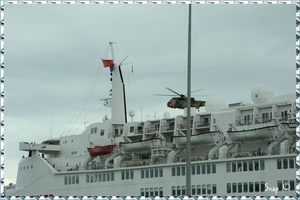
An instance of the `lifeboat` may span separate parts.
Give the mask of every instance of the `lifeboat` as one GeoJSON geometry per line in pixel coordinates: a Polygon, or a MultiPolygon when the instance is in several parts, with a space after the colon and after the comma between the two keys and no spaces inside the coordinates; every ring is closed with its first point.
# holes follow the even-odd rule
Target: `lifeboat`
{"type": "Polygon", "coordinates": [[[113,152],[115,145],[113,144],[109,144],[111,145],[107,145],[103,146],[97,145],[93,147],[89,147],[87,148],[90,155],[91,156],[98,156],[111,154],[113,152]]]}

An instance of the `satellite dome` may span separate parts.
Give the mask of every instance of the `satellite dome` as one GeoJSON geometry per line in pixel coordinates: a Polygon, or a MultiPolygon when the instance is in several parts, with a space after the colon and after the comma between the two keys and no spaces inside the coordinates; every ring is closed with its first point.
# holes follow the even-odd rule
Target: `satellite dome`
{"type": "Polygon", "coordinates": [[[219,111],[223,109],[227,108],[227,104],[225,100],[222,98],[216,95],[214,96],[212,96],[206,101],[205,106],[205,110],[208,112],[219,111]]]}
{"type": "Polygon", "coordinates": [[[272,89],[268,85],[264,84],[258,84],[252,89],[251,93],[251,97],[252,101],[256,104],[264,103],[266,102],[274,96],[274,93],[272,89]]]}
{"type": "Polygon", "coordinates": [[[164,111],[163,118],[166,119],[170,118],[170,114],[167,110],[165,113],[164,111]]]}

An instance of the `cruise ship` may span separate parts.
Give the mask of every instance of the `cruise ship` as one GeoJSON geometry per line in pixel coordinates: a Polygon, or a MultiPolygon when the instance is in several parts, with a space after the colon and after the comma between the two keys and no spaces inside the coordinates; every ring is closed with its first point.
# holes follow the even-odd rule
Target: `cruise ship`
{"type": "Polygon", "coordinates": [[[29,152],[19,161],[16,183],[11,183],[4,187],[5,196],[138,196],[182,196],[187,194],[186,181],[186,174],[187,124],[190,123],[191,131],[190,141],[191,153],[191,195],[196,196],[295,196],[296,178],[296,107],[295,94],[291,94],[273,97],[272,89],[264,84],[259,84],[251,90],[252,104],[242,102],[227,104],[221,97],[211,96],[205,103],[205,111],[198,112],[192,107],[190,121],[188,121],[186,112],[173,118],[167,111],[161,119],[141,121],[130,120],[126,118],[134,119],[135,112],[127,111],[125,97],[125,87],[122,75],[122,63],[118,63],[113,59],[105,59],[102,64],[110,70],[111,89],[107,98],[103,100],[103,105],[111,108],[111,117],[105,117],[103,121],[91,124],[81,134],[64,136],[59,138],[46,140],[39,143],[29,141],[19,142],[19,150],[29,152]]]}

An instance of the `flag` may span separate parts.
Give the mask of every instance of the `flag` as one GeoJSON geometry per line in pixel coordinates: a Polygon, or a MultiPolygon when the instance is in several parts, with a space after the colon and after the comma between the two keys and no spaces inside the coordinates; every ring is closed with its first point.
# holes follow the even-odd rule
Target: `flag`
{"type": "Polygon", "coordinates": [[[114,65],[110,66],[110,72],[113,72],[114,70],[114,65]]]}
{"type": "Polygon", "coordinates": [[[104,67],[112,67],[114,65],[113,60],[103,59],[102,60],[104,67]]]}

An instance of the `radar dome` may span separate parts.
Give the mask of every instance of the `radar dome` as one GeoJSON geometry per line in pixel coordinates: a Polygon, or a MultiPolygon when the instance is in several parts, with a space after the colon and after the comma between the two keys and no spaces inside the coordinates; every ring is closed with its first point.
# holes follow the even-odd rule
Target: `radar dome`
{"type": "Polygon", "coordinates": [[[252,101],[256,104],[264,103],[266,102],[274,96],[274,93],[272,89],[268,85],[264,84],[258,84],[252,89],[251,93],[251,97],[252,101]]]}
{"type": "Polygon", "coordinates": [[[165,113],[164,111],[163,118],[166,119],[170,118],[170,114],[167,110],[165,113]]]}
{"type": "Polygon", "coordinates": [[[135,115],[135,111],[134,110],[130,110],[129,113],[130,118],[131,116],[131,122],[133,122],[133,118],[135,115]]]}
{"type": "Polygon", "coordinates": [[[130,118],[131,117],[135,116],[135,111],[134,110],[130,110],[129,113],[130,118]]]}
{"type": "Polygon", "coordinates": [[[224,99],[220,97],[215,95],[216,96],[212,96],[206,101],[205,106],[205,110],[208,112],[219,111],[223,109],[227,108],[227,104],[225,100],[224,99]]]}

